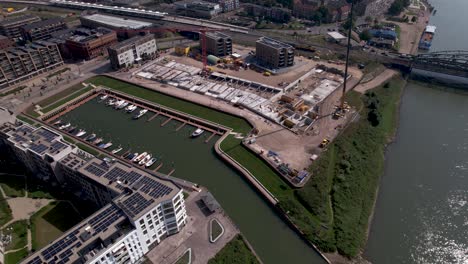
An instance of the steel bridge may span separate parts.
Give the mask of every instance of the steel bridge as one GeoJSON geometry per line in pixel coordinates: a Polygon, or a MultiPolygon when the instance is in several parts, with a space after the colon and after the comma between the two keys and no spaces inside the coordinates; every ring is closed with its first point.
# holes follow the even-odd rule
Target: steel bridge
{"type": "Polygon", "coordinates": [[[455,51],[446,51],[425,53],[416,55],[412,59],[412,68],[421,68],[429,70],[433,69],[438,71],[439,70],[447,70],[465,73],[464,75],[468,75],[468,51],[457,50],[455,51]]]}

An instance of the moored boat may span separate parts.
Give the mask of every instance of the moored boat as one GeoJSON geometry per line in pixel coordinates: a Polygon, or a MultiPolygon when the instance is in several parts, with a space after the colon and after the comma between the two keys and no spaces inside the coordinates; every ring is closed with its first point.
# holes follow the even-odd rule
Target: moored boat
{"type": "Polygon", "coordinates": [[[93,133],[87,137],[86,138],[85,140],[87,141],[91,141],[95,139],[96,138],[96,134],[93,133]]]}
{"type": "Polygon", "coordinates": [[[123,100],[119,100],[115,102],[114,107],[116,109],[118,109],[120,106],[121,105],[126,101],[123,100]]]}
{"type": "Polygon", "coordinates": [[[76,132],[76,128],[78,127],[75,126],[73,126],[65,130],[69,133],[72,134],[76,132]]]}
{"type": "Polygon", "coordinates": [[[103,138],[97,138],[97,139],[93,141],[93,144],[97,145],[101,143],[103,140],[103,138]]]}
{"type": "Polygon", "coordinates": [[[135,154],[131,154],[128,159],[131,161],[134,161],[132,160],[136,159],[136,157],[140,154],[138,153],[133,153],[135,154]]]}
{"type": "Polygon", "coordinates": [[[122,109],[126,107],[129,103],[125,101],[116,108],[118,109],[122,109]]]}
{"type": "Polygon", "coordinates": [[[191,135],[191,137],[197,137],[201,135],[203,132],[204,134],[204,130],[199,128],[197,128],[191,135]]]}
{"type": "Polygon", "coordinates": [[[107,142],[109,143],[106,143],[101,146],[100,147],[104,149],[106,149],[110,147],[111,145],[112,147],[112,142],[107,142]]]}
{"type": "Polygon", "coordinates": [[[60,120],[58,120],[54,122],[53,125],[57,126],[61,124],[63,122],[60,120]]]}
{"type": "Polygon", "coordinates": [[[116,101],[116,100],[112,98],[108,100],[106,104],[107,106],[111,106],[115,105],[116,101]]]}
{"type": "Polygon", "coordinates": [[[85,135],[87,132],[85,130],[81,129],[79,129],[78,133],[76,135],[77,137],[81,137],[85,135]]]}
{"type": "Polygon", "coordinates": [[[143,109],[141,110],[140,110],[138,114],[133,117],[133,119],[138,119],[148,112],[148,111],[147,109],[143,109]]]}
{"type": "Polygon", "coordinates": [[[157,158],[151,158],[145,165],[146,168],[148,168],[152,166],[157,160],[157,158]]]}
{"type": "Polygon", "coordinates": [[[62,125],[58,128],[61,130],[63,130],[71,126],[71,124],[69,123],[62,125]]]}
{"type": "Polygon", "coordinates": [[[142,159],[149,153],[146,152],[144,152],[142,153],[132,160],[133,162],[137,163],[142,159]]]}
{"type": "Polygon", "coordinates": [[[139,161],[138,165],[145,165],[152,157],[152,155],[151,154],[147,154],[144,158],[139,161]]]}
{"type": "Polygon", "coordinates": [[[119,152],[123,149],[120,145],[119,147],[111,151],[112,154],[115,154],[119,152]]]}
{"type": "Polygon", "coordinates": [[[137,109],[137,106],[135,105],[131,105],[127,107],[126,110],[127,113],[130,113],[137,109]]]}
{"type": "Polygon", "coordinates": [[[104,100],[108,98],[108,96],[109,95],[105,94],[99,98],[101,99],[99,100],[104,100]]]}

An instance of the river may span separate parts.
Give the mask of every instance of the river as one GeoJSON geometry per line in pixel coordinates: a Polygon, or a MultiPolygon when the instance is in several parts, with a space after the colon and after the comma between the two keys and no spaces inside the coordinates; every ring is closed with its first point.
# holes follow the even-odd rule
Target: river
{"type": "Polygon", "coordinates": [[[175,170],[173,176],[206,186],[214,195],[228,214],[246,237],[265,264],[282,264],[286,263],[303,264],[326,263],[323,259],[296,234],[282,219],[277,213],[250,185],[241,174],[227,166],[215,153],[213,146],[217,138],[213,138],[207,145],[203,141],[210,135],[206,133],[197,139],[188,138],[195,128],[186,125],[180,131],[175,131],[180,124],[176,121],[172,121],[161,127],[166,118],[159,116],[150,122],[144,121],[152,115],[147,115],[136,121],[131,119],[131,115],[122,111],[117,111],[94,99],[67,114],[60,119],[70,121],[73,125],[93,132],[107,141],[111,139],[114,145],[110,149],[121,145],[125,149],[131,148],[132,152],[139,152],[148,151],[159,158],[164,164],[160,172],[167,173],[174,168],[175,170]]]}
{"type": "MultiPolygon", "coordinates": [[[[394,143],[388,148],[385,173],[382,177],[372,227],[364,256],[373,263],[383,264],[404,263],[468,263],[468,92],[456,91],[442,87],[429,87],[423,84],[409,82],[402,99],[398,134],[394,143]]],[[[437,10],[437,14],[430,19],[430,23],[438,27],[431,51],[468,49],[468,35],[466,34],[468,2],[464,0],[434,0],[430,2],[437,10]]]]}

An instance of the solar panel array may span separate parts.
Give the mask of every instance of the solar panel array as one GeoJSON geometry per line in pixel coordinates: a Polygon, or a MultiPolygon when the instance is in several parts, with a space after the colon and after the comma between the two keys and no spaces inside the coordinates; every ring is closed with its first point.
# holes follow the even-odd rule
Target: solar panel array
{"type": "Polygon", "coordinates": [[[56,141],[52,143],[51,146],[53,148],[57,150],[59,150],[66,147],[66,145],[59,141],[56,141]]]}
{"type": "Polygon", "coordinates": [[[135,192],[125,200],[121,203],[122,207],[122,208],[129,216],[133,217],[137,215],[151,205],[154,201],[153,199],[149,200],[145,199],[140,193],[136,192],[135,192]]]}
{"type": "Polygon", "coordinates": [[[27,142],[28,140],[24,137],[20,135],[16,134],[13,136],[13,138],[15,142],[20,142],[18,143],[23,142],[27,142]]]}
{"type": "Polygon", "coordinates": [[[34,130],[35,129],[28,127],[30,126],[22,126],[18,128],[17,131],[19,132],[23,132],[28,133],[28,134],[33,132],[34,130]]]}
{"type": "Polygon", "coordinates": [[[42,128],[37,131],[37,134],[43,137],[46,141],[51,142],[59,136],[57,134],[45,129],[42,129],[42,128]]]}
{"type": "Polygon", "coordinates": [[[31,146],[30,144],[30,149],[33,151],[38,152],[36,153],[42,154],[49,148],[43,144],[32,144],[31,146]]]}
{"type": "Polygon", "coordinates": [[[107,172],[107,168],[94,162],[90,163],[92,164],[87,165],[84,169],[85,170],[96,176],[100,177],[106,173],[107,172]]]}
{"type": "Polygon", "coordinates": [[[139,184],[143,184],[144,185],[140,188],[140,192],[141,191],[156,199],[163,196],[167,195],[172,192],[173,189],[153,179],[148,177],[143,177],[139,182],[139,184]]]}
{"type": "Polygon", "coordinates": [[[115,167],[107,173],[104,177],[109,180],[114,181],[118,180],[116,179],[121,179],[123,175],[127,174],[127,172],[120,168],[116,167],[115,167]]]}
{"type": "Polygon", "coordinates": [[[28,262],[26,263],[29,264],[42,264],[42,261],[40,257],[38,256],[37,256],[28,262]]]}
{"type": "Polygon", "coordinates": [[[76,235],[79,233],[79,230],[77,229],[65,237],[56,242],[47,248],[41,253],[43,257],[47,260],[51,259],[52,258],[58,253],[62,251],[63,249],[71,247],[72,244],[78,239],[76,235]]]}

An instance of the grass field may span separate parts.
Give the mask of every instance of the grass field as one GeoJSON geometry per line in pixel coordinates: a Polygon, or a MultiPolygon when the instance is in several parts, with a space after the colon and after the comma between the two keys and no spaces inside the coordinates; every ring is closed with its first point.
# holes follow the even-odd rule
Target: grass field
{"type": "Polygon", "coordinates": [[[99,154],[99,152],[93,148],[90,147],[84,144],[80,143],[75,143],[76,146],[84,151],[85,151],[95,156],[98,156],[99,154]]]}
{"type": "Polygon", "coordinates": [[[0,175],[0,185],[4,191],[7,196],[12,197],[21,197],[25,195],[25,177],[8,175],[0,175]]]}
{"type": "Polygon", "coordinates": [[[9,225],[1,231],[5,234],[12,234],[12,242],[6,246],[5,251],[11,250],[20,249],[26,246],[27,246],[27,236],[28,222],[25,220],[19,220],[21,221],[16,221],[9,225]],[[7,229],[12,228],[12,231],[7,229]]]}
{"type": "Polygon", "coordinates": [[[210,236],[212,241],[218,238],[218,236],[220,236],[223,230],[221,225],[218,221],[213,219],[214,220],[210,221],[211,231],[210,236]]]}
{"type": "Polygon", "coordinates": [[[0,226],[2,226],[7,223],[12,219],[12,213],[10,208],[7,202],[3,196],[1,192],[0,194],[0,226]]]}
{"type": "Polygon", "coordinates": [[[84,88],[54,103],[49,105],[41,110],[44,113],[46,113],[66,103],[83,94],[93,89],[94,88],[90,86],[85,88],[84,88]]]}
{"type": "Polygon", "coordinates": [[[57,238],[67,230],[82,220],[82,219],[68,202],[53,202],[40,210],[30,218],[31,223],[32,243],[32,249],[37,250],[43,247],[52,241],[57,238]]]}
{"type": "Polygon", "coordinates": [[[188,264],[190,259],[190,254],[192,253],[188,250],[174,263],[177,264],[188,264]]]}
{"type": "Polygon", "coordinates": [[[35,125],[37,123],[32,120],[24,116],[20,115],[18,115],[17,118],[18,119],[27,123],[31,125],[35,125]]]}
{"type": "Polygon", "coordinates": [[[9,253],[4,256],[5,258],[5,264],[17,264],[28,255],[28,251],[27,248],[24,248],[20,250],[15,252],[9,253]]]}
{"type": "Polygon", "coordinates": [[[208,264],[255,264],[260,263],[247,246],[240,235],[238,235],[231,240],[222,250],[215,255],[215,257],[209,260],[208,264]]]}

